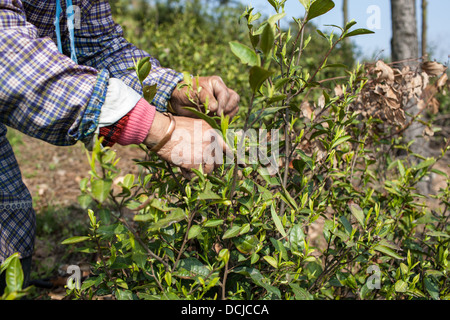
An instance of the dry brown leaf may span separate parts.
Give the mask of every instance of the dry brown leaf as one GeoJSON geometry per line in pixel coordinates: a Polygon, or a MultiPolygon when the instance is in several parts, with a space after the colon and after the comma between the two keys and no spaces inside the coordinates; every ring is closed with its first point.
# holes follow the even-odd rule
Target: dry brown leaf
{"type": "Polygon", "coordinates": [[[445,72],[447,69],[448,68],[438,62],[432,61],[427,61],[421,64],[421,69],[426,72],[429,76],[438,76],[445,72]]]}
{"type": "Polygon", "coordinates": [[[335,95],[339,97],[343,95],[343,90],[341,85],[337,85],[334,89],[335,95]]]}
{"type": "Polygon", "coordinates": [[[427,106],[424,100],[419,100],[417,104],[419,110],[424,110],[427,106]]]}
{"type": "Polygon", "coordinates": [[[448,77],[446,73],[444,73],[438,80],[436,83],[437,88],[440,89],[444,87],[447,83],[448,79],[448,77]]]}
{"type": "Polygon", "coordinates": [[[422,72],[421,75],[422,75],[423,83],[422,89],[425,90],[426,86],[427,87],[429,83],[429,76],[426,72],[422,72]]]}
{"type": "Polygon", "coordinates": [[[394,82],[395,77],[394,76],[394,70],[385,63],[383,61],[379,60],[376,64],[376,69],[375,67],[374,71],[377,75],[377,78],[380,80],[385,80],[389,82],[394,82]]]}
{"type": "Polygon", "coordinates": [[[323,94],[318,100],[318,104],[317,102],[318,107],[322,109],[325,105],[325,97],[323,94]]]}
{"type": "Polygon", "coordinates": [[[434,136],[434,132],[430,127],[426,126],[425,127],[422,134],[423,136],[427,136],[431,137],[434,136]]]}
{"type": "Polygon", "coordinates": [[[304,117],[309,120],[310,120],[313,114],[313,112],[311,108],[310,103],[308,101],[304,101],[300,106],[300,108],[304,117]]]}
{"type": "Polygon", "coordinates": [[[415,75],[411,80],[410,86],[411,84],[410,90],[412,97],[414,97],[419,98],[422,94],[423,79],[422,79],[421,75],[415,75]]]}
{"type": "Polygon", "coordinates": [[[384,97],[384,100],[389,107],[393,109],[397,109],[401,107],[401,105],[397,96],[392,88],[388,88],[388,89],[384,97]]]}
{"type": "Polygon", "coordinates": [[[439,111],[440,104],[438,100],[436,98],[432,98],[428,106],[428,107],[431,111],[433,114],[437,114],[439,111]]]}
{"type": "Polygon", "coordinates": [[[405,110],[399,109],[395,110],[394,109],[395,120],[397,123],[404,124],[406,121],[406,119],[404,111],[405,110]]]}

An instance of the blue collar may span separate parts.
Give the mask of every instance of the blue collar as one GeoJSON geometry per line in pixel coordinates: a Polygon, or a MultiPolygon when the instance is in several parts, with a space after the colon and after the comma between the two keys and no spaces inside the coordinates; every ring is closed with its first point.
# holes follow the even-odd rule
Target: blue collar
{"type": "MultiPolygon", "coordinates": [[[[77,58],[75,49],[74,24],[75,15],[74,8],[72,4],[72,0],[66,0],[67,11],[67,23],[69,32],[70,40],[71,59],[77,64],[77,58]]],[[[60,0],[56,0],[56,12],[55,23],[54,21],[56,31],[57,41],[58,50],[63,54],[62,45],[60,27],[60,17],[62,12],[60,0]]]]}

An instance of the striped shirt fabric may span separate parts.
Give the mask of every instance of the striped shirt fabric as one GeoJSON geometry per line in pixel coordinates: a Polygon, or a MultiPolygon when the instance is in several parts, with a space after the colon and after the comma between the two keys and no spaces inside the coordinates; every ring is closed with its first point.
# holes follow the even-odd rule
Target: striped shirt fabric
{"type": "Polygon", "coordinates": [[[65,146],[74,144],[80,141],[88,145],[98,127],[99,118],[105,99],[109,79],[117,78],[142,95],[142,87],[134,71],[127,69],[134,66],[134,61],[149,56],[153,69],[143,84],[150,85],[157,84],[157,92],[152,103],[158,111],[165,111],[172,92],[183,77],[181,73],[161,66],[158,60],[133,45],[124,39],[122,28],[113,21],[110,5],[107,0],[72,0],[75,11],[75,47],[78,64],[70,59],[70,42],[65,13],[67,10],[65,1],[61,1],[62,11],[60,25],[63,54],[59,52],[56,43],[55,20],[56,0],[0,0],[0,262],[13,253],[18,252],[24,257],[32,255],[35,229],[35,219],[30,195],[23,183],[13,151],[6,138],[6,127],[14,128],[28,135],[55,145],[65,146]]]}

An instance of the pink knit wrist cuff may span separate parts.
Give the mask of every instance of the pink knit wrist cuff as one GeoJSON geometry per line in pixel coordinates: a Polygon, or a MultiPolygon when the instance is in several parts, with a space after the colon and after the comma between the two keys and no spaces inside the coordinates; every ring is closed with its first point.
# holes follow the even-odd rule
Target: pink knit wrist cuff
{"type": "Polygon", "coordinates": [[[117,143],[121,145],[140,144],[144,142],[152,125],[156,112],[156,108],[148,103],[145,99],[141,98],[136,105],[128,114],[129,117],[127,122],[121,133],[120,137],[118,138],[117,143]]]}

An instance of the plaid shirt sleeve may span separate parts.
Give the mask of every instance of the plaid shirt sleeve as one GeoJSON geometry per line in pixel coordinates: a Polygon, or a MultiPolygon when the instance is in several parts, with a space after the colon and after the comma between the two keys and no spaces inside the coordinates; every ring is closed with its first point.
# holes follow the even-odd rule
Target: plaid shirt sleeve
{"type": "MultiPolygon", "coordinates": [[[[121,27],[113,22],[108,1],[104,0],[91,1],[81,0],[72,2],[81,9],[81,21],[75,30],[78,65],[66,56],[59,53],[55,44],[53,20],[55,15],[55,2],[36,0],[1,0],[0,6],[0,121],[29,135],[56,145],[69,145],[81,141],[87,144],[98,127],[99,117],[107,90],[109,77],[119,78],[142,95],[142,88],[134,72],[126,69],[134,65],[134,60],[150,55],[125,41],[121,27]]],[[[178,82],[182,80],[182,74],[161,66],[155,58],[151,57],[153,68],[151,73],[146,80],[146,84],[157,84],[158,90],[153,103],[159,111],[165,111],[172,92],[178,82]]],[[[68,54],[70,45],[64,16],[61,23],[64,53],[68,54]]],[[[61,2],[65,13],[65,0],[61,2]]]]}
{"type": "Polygon", "coordinates": [[[19,1],[7,0],[1,0],[0,6],[0,122],[17,129],[31,136],[56,145],[70,145],[80,141],[87,143],[97,127],[98,119],[105,94],[110,73],[106,70],[100,71],[88,66],[77,65],[69,58],[59,53],[55,44],[50,38],[40,37],[37,27],[27,21],[23,6],[19,1]]]}
{"type": "MultiPolygon", "coordinates": [[[[107,0],[101,0],[99,1],[91,1],[91,6],[87,8],[81,8],[81,21],[75,31],[75,41],[77,57],[80,64],[88,65],[98,69],[107,69],[110,73],[112,77],[121,79],[128,85],[142,95],[142,87],[138,80],[135,72],[127,69],[134,66],[133,59],[137,60],[145,57],[149,57],[152,65],[152,71],[144,82],[147,85],[157,85],[157,92],[152,102],[159,111],[167,111],[167,103],[173,91],[177,85],[183,78],[182,74],[171,69],[162,67],[157,59],[151,56],[146,52],[137,48],[123,38],[123,31],[120,25],[116,24],[113,20],[110,6],[107,0]]],[[[67,40],[64,44],[65,50],[69,51],[70,45],[67,40]]]]}

